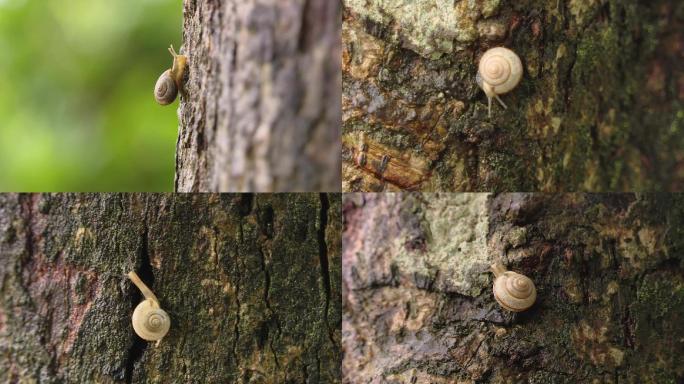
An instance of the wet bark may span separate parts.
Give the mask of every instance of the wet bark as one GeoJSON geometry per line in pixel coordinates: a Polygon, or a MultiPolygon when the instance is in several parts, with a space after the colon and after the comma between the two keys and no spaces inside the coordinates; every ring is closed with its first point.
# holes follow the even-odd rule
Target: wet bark
{"type": "Polygon", "coordinates": [[[249,192],[340,191],[340,157],[341,85],[340,52],[341,7],[338,1],[318,0],[184,0],[183,53],[189,56],[188,76],[179,110],[179,136],[177,144],[175,190],[180,191],[244,191],[249,192]]]}
{"type": "Polygon", "coordinates": [[[344,199],[343,266],[343,382],[350,383],[603,383],[682,382],[684,374],[681,358],[684,354],[684,264],[682,230],[684,223],[684,198],[675,195],[587,194],[532,195],[528,194],[477,195],[389,194],[351,194],[344,199]],[[516,314],[502,310],[492,297],[490,264],[496,261],[533,279],[539,296],[532,309],[516,314]]]}
{"type": "Polygon", "coordinates": [[[503,2],[498,0],[474,1],[397,0],[380,2],[345,0],[343,31],[343,191],[413,190],[430,191],[587,191],[681,190],[684,186],[684,55],[684,3],[668,0],[648,1],[596,0],[503,2]],[[489,47],[504,46],[513,49],[522,59],[524,76],[518,87],[501,97],[509,109],[505,110],[494,101],[491,119],[487,115],[487,99],[475,80],[479,58],[489,47]]]}
{"type": "Polygon", "coordinates": [[[60,383],[66,382],[139,383],[201,382],[206,383],[307,383],[340,382],[340,280],[341,224],[339,195],[257,195],[73,194],[19,195],[0,195],[0,382],[23,382],[60,383]],[[133,309],[141,300],[141,295],[124,274],[134,269],[155,293],[173,321],[168,335],[156,346],[135,336],[130,321],[133,309]]]}

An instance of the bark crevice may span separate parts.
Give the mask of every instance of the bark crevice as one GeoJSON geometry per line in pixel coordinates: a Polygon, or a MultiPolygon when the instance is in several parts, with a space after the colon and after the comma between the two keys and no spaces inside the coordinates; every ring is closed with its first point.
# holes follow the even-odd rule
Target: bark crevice
{"type": "MultiPolygon", "coordinates": [[[[149,229],[146,219],[142,231],[138,256],[140,263],[137,273],[144,282],[150,287],[154,288],[154,275],[150,261],[149,252],[149,229]]],[[[128,351],[126,363],[125,376],[124,376],[126,383],[132,383],[135,366],[143,357],[149,343],[138,336],[134,332],[131,327],[132,339],[132,344],[128,351]]],[[[131,297],[131,313],[135,308],[143,299],[140,291],[133,286],[131,297]]]]}
{"type": "Polygon", "coordinates": [[[36,241],[36,235],[34,232],[34,204],[36,195],[30,194],[22,194],[19,198],[24,218],[25,226],[25,245],[27,260],[34,260],[34,245],[36,241]]]}
{"type": "Polygon", "coordinates": [[[234,255],[236,275],[235,280],[235,287],[236,315],[235,325],[233,331],[233,343],[232,348],[234,357],[236,364],[239,368],[240,364],[238,350],[238,345],[240,337],[240,332],[239,327],[241,319],[240,286],[241,288],[240,277],[242,274],[240,267],[240,260],[239,243],[244,242],[243,219],[240,217],[239,225],[238,242],[235,244],[234,255]]]}
{"type": "MultiPolygon", "coordinates": [[[[0,271],[0,374],[0,382],[102,382],[121,383],[174,382],[184,377],[196,382],[298,382],[340,382],[340,349],[331,345],[323,315],[325,298],[318,243],[321,203],[319,193],[291,195],[109,194],[0,195],[0,271]],[[135,335],[131,325],[131,312],[145,298],[125,274],[133,270],[161,299],[161,307],[171,315],[171,329],[158,348],[135,335]]],[[[341,203],[339,195],[329,194],[326,241],[332,297],[338,297],[340,240],[337,212],[341,203]]],[[[340,301],[331,299],[327,311],[339,345],[337,315],[341,312],[340,301]]]]}
{"type": "Polygon", "coordinates": [[[328,330],[328,335],[333,345],[335,345],[333,334],[334,330],[330,329],[328,315],[331,297],[331,285],[328,253],[326,237],[326,231],[328,223],[328,211],[330,207],[329,201],[327,195],[324,193],[320,193],[320,201],[321,205],[320,212],[318,233],[319,255],[323,283],[323,287],[325,292],[326,298],[324,310],[324,318],[326,326],[328,330]]]}

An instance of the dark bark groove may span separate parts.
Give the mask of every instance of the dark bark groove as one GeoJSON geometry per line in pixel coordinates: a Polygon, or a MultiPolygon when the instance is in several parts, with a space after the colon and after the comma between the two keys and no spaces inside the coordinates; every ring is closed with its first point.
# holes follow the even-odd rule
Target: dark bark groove
{"type": "Polygon", "coordinates": [[[340,381],[341,302],[330,298],[340,293],[341,237],[340,195],[295,194],[294,195],[130,194],[0,194],[0,382],[64,382],[151,383],[184,382],[222,383],[324,383],[340,381]],[[133,309],[141,300],[141,295],[124,275],[134,269],[159,298],[162,307],[169,313],[172,323],[170,333],[158,344],[145,342],[135,335],[129,322],[133,309]]]}

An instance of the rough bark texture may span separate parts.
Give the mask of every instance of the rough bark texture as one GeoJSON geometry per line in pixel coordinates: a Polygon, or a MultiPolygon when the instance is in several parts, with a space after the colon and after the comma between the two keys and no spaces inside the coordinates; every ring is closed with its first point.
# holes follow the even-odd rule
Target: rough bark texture
{"type": "Polygon", "coordinates": [[[495,196],[479,194],[440,195],[424,194],[351,194],[344,199],[343,266],[343,382],[354,383],[679,383],[684,381],[684,197],[676,195],[602,194],[566,194],[552,195],[506,194],[495,196]],[[515,315],[500,309],[491,292],[492,274],[486,270],[495,260],[534,279],[539,295],[532,309],[515,315]]]}
{"type": "Polygon", "coordinates": [[[115,383],[318,383],[339,382],[341,325],[340,284],[341,222],[340,195],[225,195],[101,194],[85,195],[59,194],[51,195],[0,195],[0,383],[79,383],[90,382],[115,383]],[[142,297],[124,273],[135,269],[154,291],[173,320],[170,331],[157,347],[136,337],[130,323],[131,313],[142,297]]]}
{"type": "Polygon", "coordinates": [[[189,69],[185,96],[180,104],[175,187],[177,191],[340,191],[341,53],[341,4],[336,0],[184,0],[183,53],[189,56],[189,69]]]}
{"type": "Polygon", "coordinates": [[[668,0],[645,1],[629,0],[487,1],[450,0],[345,0],[343,31],[343,191],[415,190],[430,191],[597,191],[682,190],[684,182],[684,2],[668,0]],[[487,118],[487,99],[475,82],[479,56],[492,46],[507,46],[519,54],[525,71],[522,83],[502,97],[509,109],[505,111],[494,101],[492,118],[487,118]]]}

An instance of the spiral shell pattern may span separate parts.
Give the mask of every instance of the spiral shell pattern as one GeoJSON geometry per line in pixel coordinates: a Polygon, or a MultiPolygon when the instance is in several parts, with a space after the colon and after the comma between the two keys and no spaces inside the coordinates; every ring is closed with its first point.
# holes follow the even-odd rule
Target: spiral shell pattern
{"type": "Polygon", "coordinates": [[[155,304],[150,300],[145,300],[138,305],[135,309],[132,318],[133,327],[135,331],[143,340],[154,341],[162,339],[168,332],[170,327],[170,319],[168,314],[163,310],[159,308],[155,308],[155,304]]]}
{"type": "Polygon", "coordinates": [[[498,47],[487,50],[479,61],[478,73],[484,83],[490,85],[496,94],[501,94],[506,93],[515,88],[522,78],[523,70],[520,58],[512,51],[503,47],[498,47]]]}
{"type": "Polygon", "coordinates": [[[525,276],[511,271],[507,271],[502,275],[496,278],[494,285],[494,294],[495,298],[499,304],[508,310],[518,312],[523,311],[531,307],[536,300],[536,289],[532,280],[525,276]]]}
{"type": "Polygon", "coordinates": [[[170,70],[167,70],[160,76],[156,83],[154,93],[155,99],[159,104],[164,105],[168,105],[174,101],[178,93],[176,84],[171,75],[170,70]]]}

